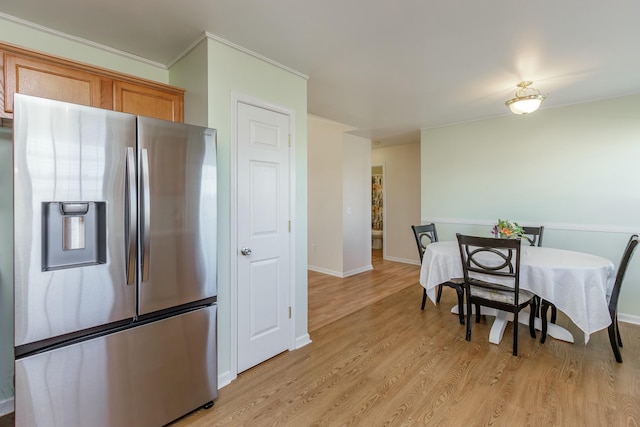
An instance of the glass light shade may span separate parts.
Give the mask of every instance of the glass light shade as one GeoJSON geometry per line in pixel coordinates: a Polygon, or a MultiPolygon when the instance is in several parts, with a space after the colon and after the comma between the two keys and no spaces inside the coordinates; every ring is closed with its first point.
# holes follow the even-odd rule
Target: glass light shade
{"type": "Polygon", "coordinates": [[[531,113],[537,110],[540,106],[544,98],[544,97],[538,95],[534,95],[530,97],[520,98],[516,98],[509,100],[506,104],[514,114],[526,114],[531,113]]]}
{"type": "Polygon", "coordinates": [[[546,97],[546,95],[541,94],[539,90],[528,87],[533,83],[530,81],[524,81],[517,84],[520,89],[515,93],[515,97],[505,102],[505,105],[509,107],[514,114],[526,114],[531,113],[537,110],[546,97]]]}

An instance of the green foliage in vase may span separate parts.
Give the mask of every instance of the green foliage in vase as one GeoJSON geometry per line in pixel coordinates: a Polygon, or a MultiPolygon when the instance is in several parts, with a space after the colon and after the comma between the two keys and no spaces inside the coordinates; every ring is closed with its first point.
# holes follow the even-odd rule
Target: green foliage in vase
{"type": "Polygon", "coordinates": [[[491,232],[494,236],[502,238],[521,238],[525,239],[530,242],[532,241],[525,235],[522,227],[516,222],[511,223],[508,219],[506,220],[498,219],[498,222],[493,227],[491,232]]]}

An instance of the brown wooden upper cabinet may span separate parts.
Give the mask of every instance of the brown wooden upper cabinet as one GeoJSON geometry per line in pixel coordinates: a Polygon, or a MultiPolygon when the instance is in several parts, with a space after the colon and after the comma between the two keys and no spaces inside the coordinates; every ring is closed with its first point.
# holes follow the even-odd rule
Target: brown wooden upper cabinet
{"type": "Polygon", "coordinates": [[[183,96],[178,94],[121,81],[114,81],[114,110],[134,114],[159,118],[172,121],[182,121],[183,113],[183,96]]]}
{"type": "Polygon", "coordinates": [[[75,70],[22,57],[6,54],[5,59],[5,112],[13,112],[13,93],[19,93],[79,104],[97,107],[101,107],[101,80],[99,76],[80,70],[75,70]]]}
{"type": "Polygon", "coordinates": [[[0,44],[0,87],[0,117],[12,118],[13,109],[13,98],[15,93],[20,93],[68,102],[180,122],[183,122],[184,90],[179,88],[126,75],[112,71],[7,45],[0,44]]]}

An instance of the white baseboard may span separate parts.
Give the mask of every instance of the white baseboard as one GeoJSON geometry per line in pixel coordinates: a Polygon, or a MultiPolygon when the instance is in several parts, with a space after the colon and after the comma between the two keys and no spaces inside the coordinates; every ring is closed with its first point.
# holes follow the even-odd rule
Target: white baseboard
{"type": "Polygon", "coordinates": [[[406,259],[402,258],[390,257],[386,256],[388,257],[384,257],[384,260],[409,264],[416,265],[420,265],[420,261],[418,260],[406,259]]]}
{"type": "Polygon", "coordinates": [[[339,272],[319,267],[312,266],[308,265],[308,270],[309,270],[320,273],[330,275],[336,277],[343,278],[342,272],[339,272]]]}
{"type": "Polygon", "coordinates": [[[303,335],[296,338],[295,343],[295,349],[298,349],[303,347],[311,343],[310,335],[307,333],[303,335]]]}
{"type": "Polygon", "coordinates": [[[368,271],[373,270],[373,266],[372,265],[368,265],[368,266],[361,267],[361,268],[348,271],[343,273],[342,277],[344,278],[368,271]]]}
{"type": "Polygon", "coordinates": [[[320,273],[329,275],[340,278],[344,278],[358,274],[363,272],[372,270],[374,268],[370,265],[357,269],[346,272],[340,272],[313,266],[308,265],[308,270],[320,273]]]}
{"type": "Polygon", "coordinates": [[[231,375],[231,371],[226,371],[226,372],[218,374],[218,389],[220,389],[229,384],[238,376],[231,375]]]}
{"type": "Polygon", "coordinates": [[[617,317],[618,317],[619,322],[632,323],[630,324],[640,325],[640,316],[630,315],[626,314],[618,313],[617,317]]]}
{"type": "MultiPolygon", "coordinates": [[[[231,371],[227,371],[218,374],[218,390],[228,385],[237,378],[237,375],[232,375],[231,371]]],[[[294,350],[304,347],[312,342],[308,333],[303,334],[295,339],[295,346],[294,350]]],[[[2,411],[2,402],[0,402],[0,416],[3,415],[2,411]]],[[[6,413],[12,412],[13,408],[13,399],[11,399],[11,411],[6,413]]]]}
{"type": "Polygon", "coordinates": [[[0,416],[3,416],[10,413],[14,412],[15,409],[14,404],[14,399],[13,397],[8,399],[0,401],[0,416]]]}

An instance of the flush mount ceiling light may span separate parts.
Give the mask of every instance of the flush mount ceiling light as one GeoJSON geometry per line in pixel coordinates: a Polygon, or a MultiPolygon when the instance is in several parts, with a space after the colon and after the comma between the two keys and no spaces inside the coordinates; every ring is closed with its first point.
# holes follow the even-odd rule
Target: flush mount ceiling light
{"type": "Polygon", "coordinates": [[[517,84],[519,88],[515,93],[515,97],[505,102],[505,105],[509,107],[514,114],[526,114],[531,113],[537,110],[546,97],[546,95],[541,94],[540,90],[528,87],[533,83],[530,81],[524,81],[517,84]]]}

